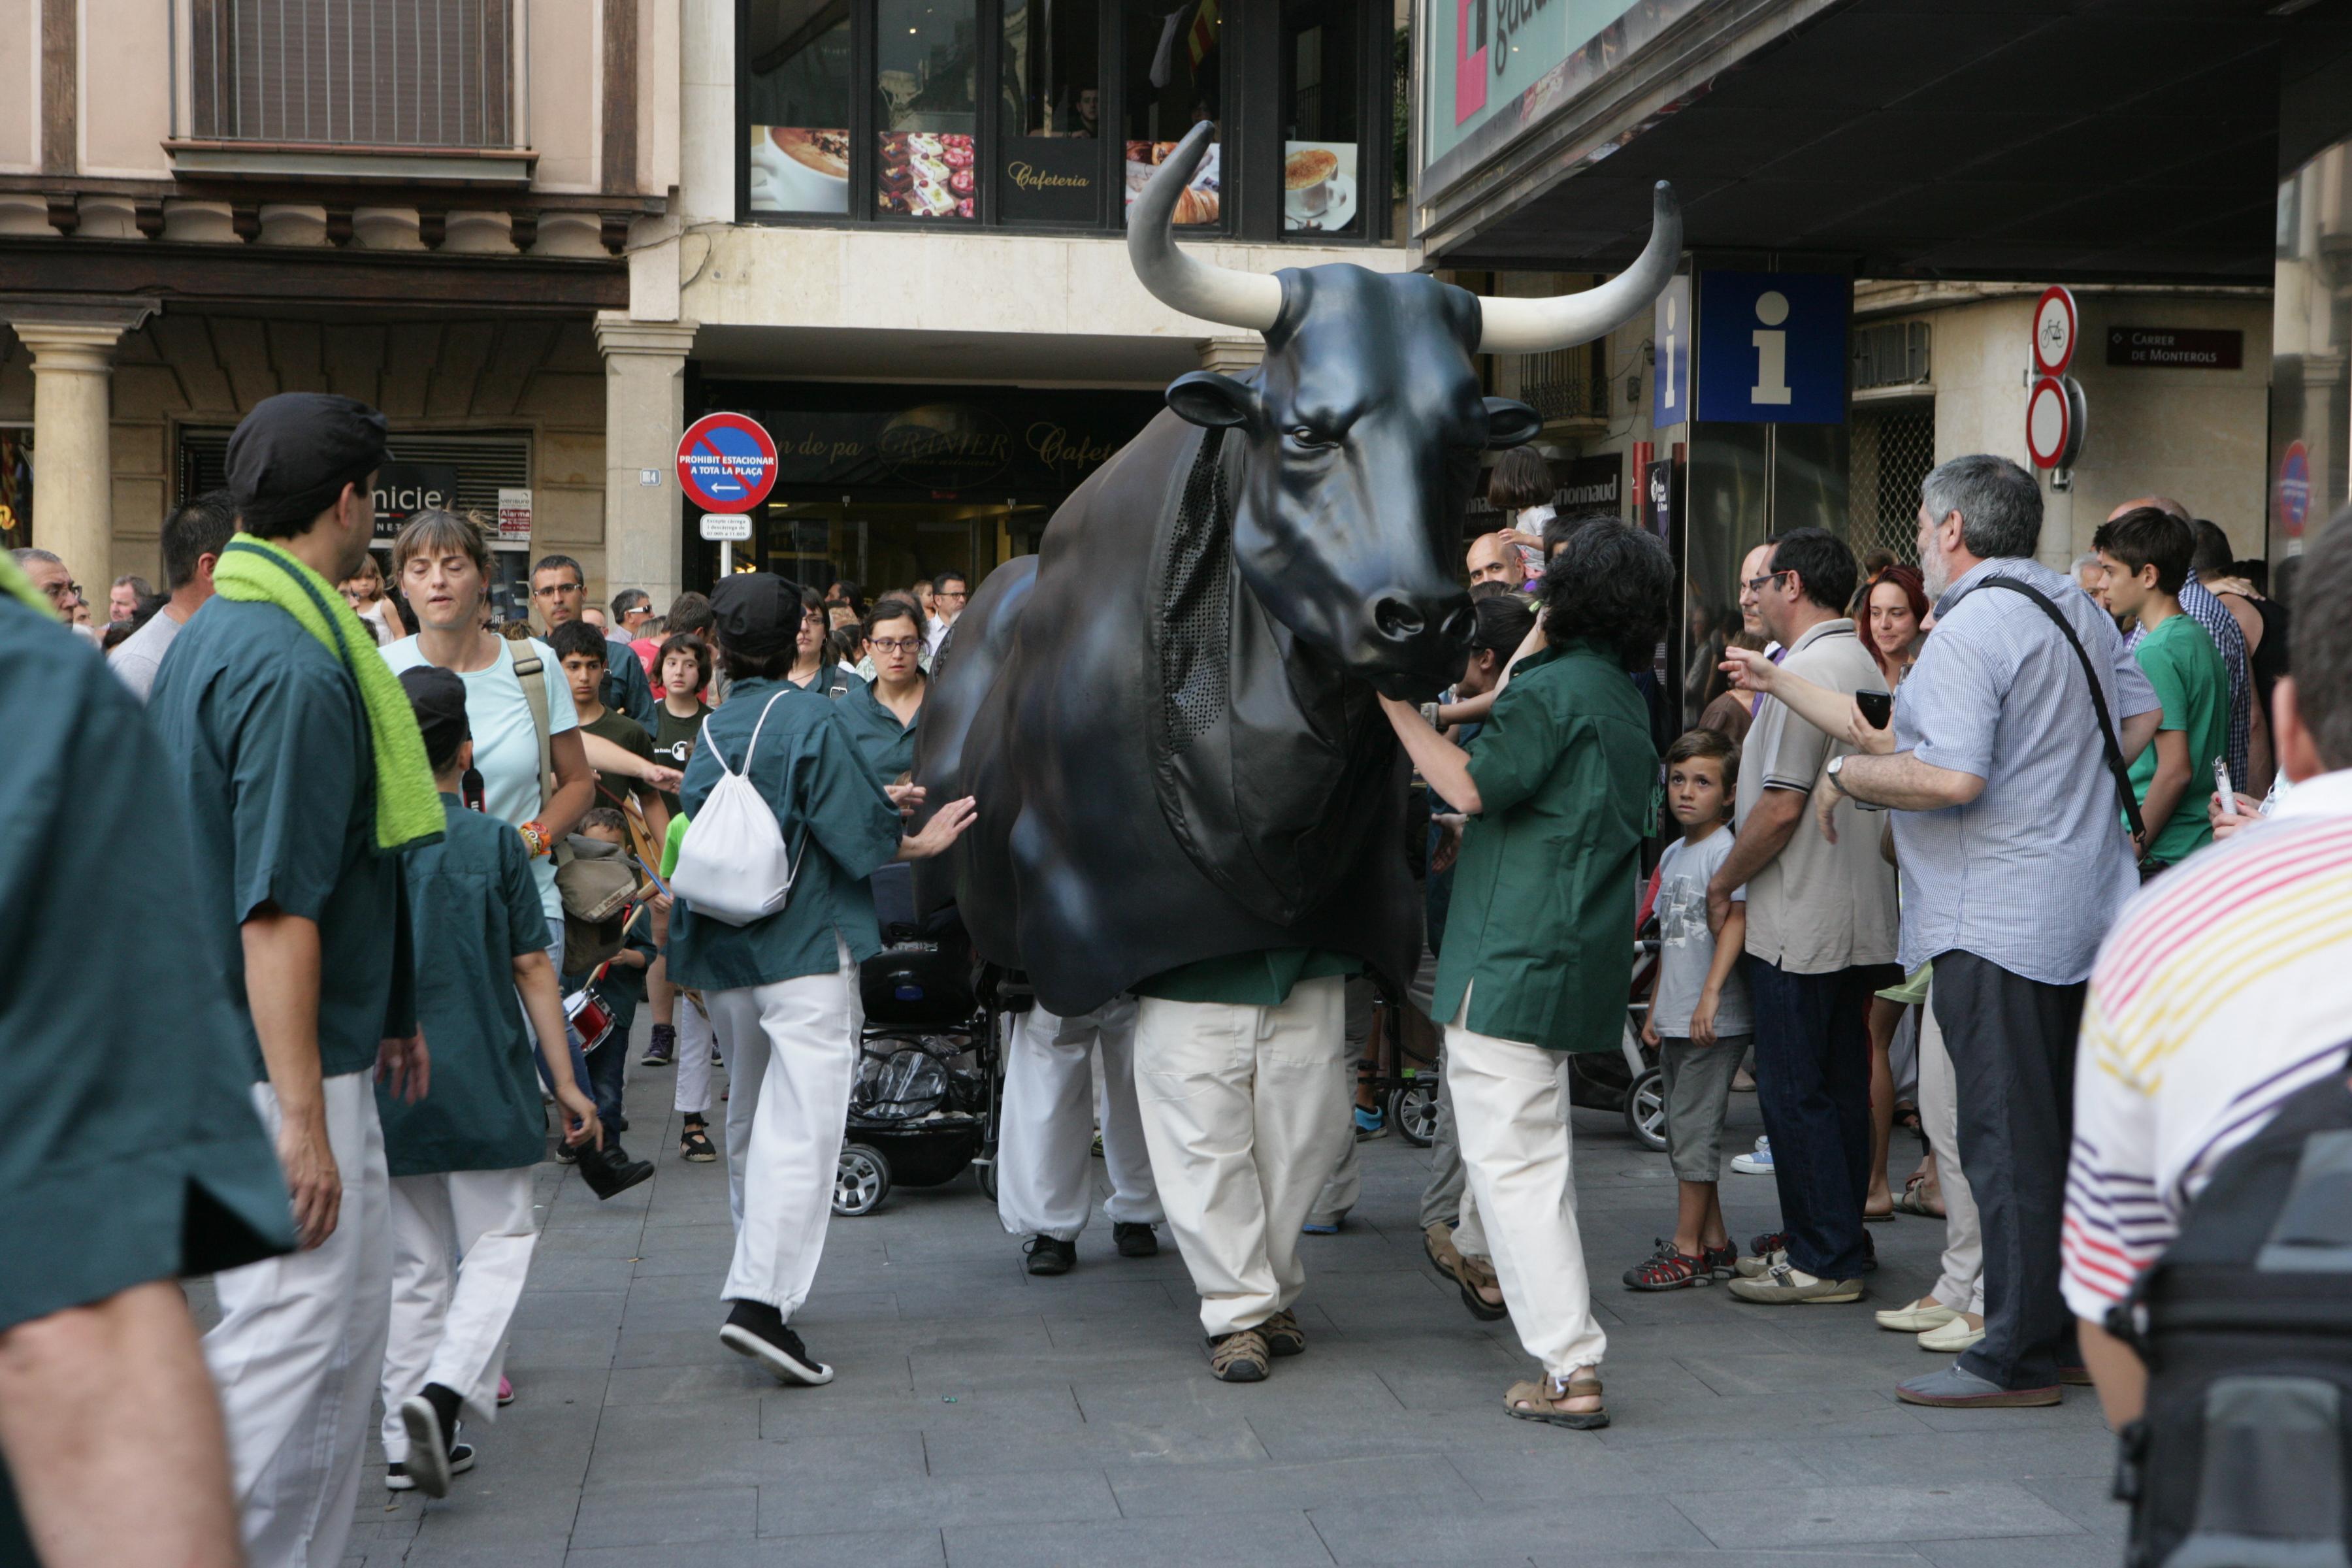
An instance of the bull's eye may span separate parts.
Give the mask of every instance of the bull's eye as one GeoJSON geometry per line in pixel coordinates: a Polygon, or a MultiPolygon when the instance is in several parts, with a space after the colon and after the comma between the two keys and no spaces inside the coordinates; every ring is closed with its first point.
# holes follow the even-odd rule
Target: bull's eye
{"type": "Polygon", "coordinates": [[[1290,438],[1303,447],[1320,449],[1333,447],[1338,444],[1336,440],[1308,426],[1303,425],[1291,428],[1287,433],[1290,438]]]}

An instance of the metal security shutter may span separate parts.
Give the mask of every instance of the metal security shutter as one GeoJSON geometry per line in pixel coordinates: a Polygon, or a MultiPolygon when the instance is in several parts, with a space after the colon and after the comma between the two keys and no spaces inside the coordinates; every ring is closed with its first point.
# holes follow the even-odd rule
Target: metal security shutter
{"type": "Polygon", "coordinates": [[[510,144],[509,111],[514,27],[511,0],[192,0],[194,131],[199,138],[279,142],[410,147],[498,147],[510,144]]]}
{"type": "MultiPolygon", "coordinates": [[[[404,434],[395,428],[391,438],[394,454],[403,461],[452,465],[459,472],[458,497],[461,505],[495,526],[500,488],[529,488],[532,483],[531,438],[528,433],[475,434],[404,434]]],[[[226,451],[230,430],[185,428],[181,431],[177,466],[178,500],[226,485],[226,451]]]]}
{"type": "Polygon", "coordinates": [[[1932,397],[1874,404],[1857,402],[1852,412],[1848,494],[1849,514],[1848,539],[1857,556],[1882,546],[1904,563],[1916,563],[1920,484],[1935,464],[1935,404],[1932,397]]]}

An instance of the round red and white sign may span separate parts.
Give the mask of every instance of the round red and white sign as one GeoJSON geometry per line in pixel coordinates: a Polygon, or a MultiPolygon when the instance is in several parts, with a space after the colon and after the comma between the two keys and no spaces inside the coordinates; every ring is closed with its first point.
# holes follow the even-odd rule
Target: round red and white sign
{"type": "Polygon", "coordinates": [[[2033,322],[2032,362],[2036,375],[2053,376],[2063,374],[2071,363],[2078,337],[2078,317],[2074,299],[2066,288],[2054,286],[2046,289],[2038,301],[2033,322]]]}
{"type": "Polygon", "coordinates": [[[2029,453],[2035,467],[2045,469],[2057,467],[2066,454],[2072,427],[2073,414],[2063,384],[2054,375],[2037,376],[2030,392],[2026,413],[2026,432],[2029,453]]]}

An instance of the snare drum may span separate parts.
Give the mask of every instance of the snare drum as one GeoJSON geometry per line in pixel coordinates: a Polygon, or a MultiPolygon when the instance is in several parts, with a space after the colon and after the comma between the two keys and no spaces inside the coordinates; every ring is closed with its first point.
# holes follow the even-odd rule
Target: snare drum
{"type": "Polygon", "coordinates": [[[591,1053],[606,1042],[614,1030],[613,1015],[604,1001],[592,989],[583,989],[566,997],[564,1004],[567,1024],[573,1040],[583,1053],[591,1053]]]}

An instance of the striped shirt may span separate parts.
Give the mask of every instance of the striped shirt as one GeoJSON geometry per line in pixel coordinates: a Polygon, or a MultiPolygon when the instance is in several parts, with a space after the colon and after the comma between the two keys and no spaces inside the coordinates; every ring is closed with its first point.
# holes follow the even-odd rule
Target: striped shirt
{"type": "Polygon", "coordinates": [[[2261,1130],[2286,1097],[2343,1066],[2352,1029],[2352,769],[2303,781],[2272,816],[2189,859],[2132,900],[2102,949],[2089,986],[2076,1064],[2074,1124],[2062,1239],[2064,1296],[2077,1316],[2098,1321],[2165,1247],[2218,1161],[2261,1130]]]}
{"type": "MultiPolygon", "coordinates": [[[[2243,782],[2249,775],[2248,755],[2252,694],[2249,675],[2249,657],[2242,628],[2226,606],[2204,585],[2193,569],[2187,575],[2177,599],[2182,611],[2211,637],[2228,671],[2228,706],[2223,756],[2234,781],[2243,782]]],[[[2136,649],[2147,631],[2136,626],[2126,640],[2126,650],[2136,649]]]]}

